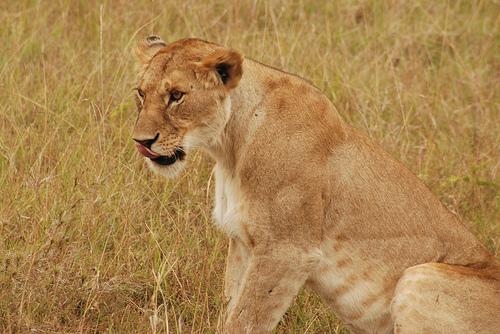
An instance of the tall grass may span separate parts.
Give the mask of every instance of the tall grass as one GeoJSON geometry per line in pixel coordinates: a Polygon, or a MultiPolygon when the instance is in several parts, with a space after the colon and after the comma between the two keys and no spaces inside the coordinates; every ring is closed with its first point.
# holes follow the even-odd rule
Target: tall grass
{"type": "MultiPolygon", "coordinates": [[[[221,327],[223,305],[222,284],[226,239],[211,223],[210,213],[212,200],[211,161],[199,153],[191,157],[190,168],[177,180],[169,181],[150,174],[136,153],[129,137],[136,117],[131,95],[135,81],[131,51],[138,38],[154,32],[171,41],[184,37],[194,36],[231,46],[248,56],[308,78],[327,94],[347,121],[366,132],[412,169],[452,211],[460,214],[474,232],[497,256],[500,251],[500,116],[499,5],[493,1],[242,1],[228,2],[220,0],[198,1],[0,1],[0,332],[177,332],[214,333],[221,327]]],[[[348,333],[312,292],[304,291],[284,317],[276,333],[348,333]]]]}

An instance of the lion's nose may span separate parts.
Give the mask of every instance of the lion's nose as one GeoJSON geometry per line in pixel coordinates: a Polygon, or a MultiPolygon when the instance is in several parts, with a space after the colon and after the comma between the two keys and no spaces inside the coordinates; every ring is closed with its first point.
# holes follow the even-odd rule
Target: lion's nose
{"type": "Polygon", "coordinates": [[[159,138],[159,133],[157,133],[155,137],[151,139],[139,139],[133,138],[133,140],[142,145],[148,148],[149,149],[151,149],[152,144],[159,138]]]}

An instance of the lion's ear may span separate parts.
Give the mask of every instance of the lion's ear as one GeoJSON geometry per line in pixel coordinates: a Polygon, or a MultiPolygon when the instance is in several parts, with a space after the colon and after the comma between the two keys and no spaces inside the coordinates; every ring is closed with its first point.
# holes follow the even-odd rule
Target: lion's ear
{"type": "Polygon", "coordinates": [[[202,66],[210,70],[215,71],[218,77],[223,84],[228,88],[232,88],[236,87],[242,75],[242,65],[243,59],[242,55],[237,52],[233,50],[227,49],[222,49],[214,52],[214,53],[202,60],[202,66]]]}
{"type": "Polygon", "coordinates": [[[135,50],[135,52],[141,63],[145,64],[149,63],[151,59],[159,50],[167,45],[159,36],[155,35],[151,35],[139,42],[135,50]]]}

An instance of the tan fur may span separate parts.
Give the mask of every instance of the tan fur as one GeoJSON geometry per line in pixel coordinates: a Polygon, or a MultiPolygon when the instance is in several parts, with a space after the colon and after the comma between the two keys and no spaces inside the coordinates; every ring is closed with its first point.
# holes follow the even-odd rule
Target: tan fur
{"type": "MultiPolygon", "coordinates": [[[[197,39],[185,39],[154,49],[138,48],[142,66],[139,87],[147,97],[138,103],[140,111],[133,138],[144,140],[160,135],[151,148],[160,154],[170,154],[175,147],[181,147],[189,154],[192,149],[201,148],[216,160],[216,181],[215,222],[230,238],[229,254],[227,259],[225,291],[230,300],[225,328],[226,333],[267,333],[272,330],[304,284],[315,290],[354,333],[405,333],[444,332],[453,324],[453,332],[495,333],[500,329],[499,305],[500,275],[498,262],[476,239],[458,219],[444,207],[419,179],[370,140],[342,120],[329,100],[317,89],[301,78],[243,58],[235,51],[197,39]],[[180,89],[186,93],[182,104],[166,107],[166,100],[171,89],[180,89]],[[228,76],[225,83],[217,72],[222,63],[228,76]],[[444,302],[433,304],[437,295],[444,302]]],[[[183,160],[170,166],[151,165],[152,169],[172,177],[184,164],[183,160]]]]}

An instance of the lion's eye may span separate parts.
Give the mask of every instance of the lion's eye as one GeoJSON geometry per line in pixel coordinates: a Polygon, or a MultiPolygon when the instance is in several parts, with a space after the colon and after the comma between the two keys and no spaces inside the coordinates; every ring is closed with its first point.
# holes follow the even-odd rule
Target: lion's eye
{"type": "Polygon", "coordinates": [[[135,93],[134,98],[137,108],[138,112],[140,112],[143,106],[144,102],[145,95],[143,91],[137,88],[135,89],[136,95],[135,93]]]}
{"type": "Polygon", "coordinates": [[[137,88],[135,89],[137,93],[137,94],[141,101],[142,102],[144,100],[145,96],[145,94],[141,89],[137,88]]]}
{"type": "Polygon", "coordinates": [[[184,95],[185,94],[179,91],[172,91],[170,94],[169,101],[169,105],[172,102],[177,102],[182,99],[182,98],[184,95]]]}

